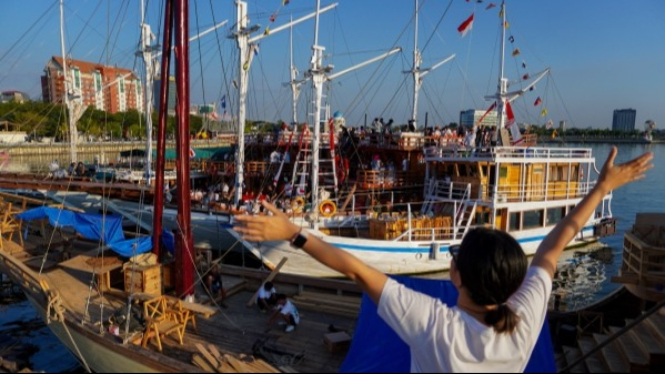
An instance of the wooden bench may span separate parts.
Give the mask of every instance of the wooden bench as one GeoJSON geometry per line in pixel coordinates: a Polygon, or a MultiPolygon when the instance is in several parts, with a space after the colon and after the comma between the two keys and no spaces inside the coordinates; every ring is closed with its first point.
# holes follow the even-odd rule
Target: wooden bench
{"type": "Polygon", "coordinates": [[[6,203],[0,200],[0,210],[1,214],[0,219],[0,250],[3,249],[3,236],[8,235],[7,240],[12,241],[14,233],[18,233],[18,235],[21,247],[24,245],[23,240],[21,233],[21,222],[15,219],[12,215],[19,212],[12,209],[12,203],[6,203]]]}
{"type": "Polygon", "coordinates": [[[176,312],[169,307],[165,297],[161,296],[144,302],[144,316],[147,326],[142,341],[142,346],[146,347],[150,338],[157,346],[159,351],[162,352],[162,347],[161,338],[164,336],[175,334],[180,344],[183,345],[186,326],[188,315],[188,311],[180,312],[176,312]]]}

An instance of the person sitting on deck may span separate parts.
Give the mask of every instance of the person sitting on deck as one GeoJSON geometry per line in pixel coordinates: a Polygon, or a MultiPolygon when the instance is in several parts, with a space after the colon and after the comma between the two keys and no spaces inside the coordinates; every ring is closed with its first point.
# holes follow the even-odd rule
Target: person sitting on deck
{"type": "Polygon", "coordinates": [[[210,293],[213,299],[217,297],[221,297],[220,304],[223,308],[228,308],[224,301],[226,298],[226,292],[223,287],[223,285],[221,273],[217,264],[214,264],[209,273],[205,279],[206,290],[210,293]]]}
{"type": "Polygon", "coordinates": [[[283,321],[285,321],[287,325],[285,329],[287,333],[293,332],[300,321],[300,317],[297,309],[292,302],[287,299],[286,295],[282,294],[276,294],[276,302],[278,306],[277,311],[276,309],[266,323],[270,326],[277,318],[281,317],[283,321]]]}
{"type": "MultiPolygon", "coordinates": [[[[530,264],[520,244],[508,233],[496,229],[477,228],[467,233],[460,246],[449,246],[450,278],[458,293],[457,306],[450,307],[435,298],[406,287],[382,272],[366,264],[347,251],[337,248],[306,232],[290,221],[289,217],[264,202],[273,216],[237,216],[235,230],[242,235],[243,240],[251,242],[288,241],[323,264],[353,280],[369,297],[378,308],[378,314],[410,348],[411,372],[524,372],[544,324],[554,276],[559,258],[563,251],[586,225],[589,219],[608,194],[624,185],[644,178],[647,171],[652,168],[653,153],[648,153],[620,165],[614,165],[618,150],[614,146],[594,186],[569,214],[555,226],[540,244],[530,264]]],[[[278,297],[280,305],[285,302],[278,297]]]]}
{"type": "Polygon", "coordinates": [[[265,312],[276,304],[276,300],[277,292],[272,282],[266,282],[258,291],[257,300],[257,304],[261,312],[265,312]]]}

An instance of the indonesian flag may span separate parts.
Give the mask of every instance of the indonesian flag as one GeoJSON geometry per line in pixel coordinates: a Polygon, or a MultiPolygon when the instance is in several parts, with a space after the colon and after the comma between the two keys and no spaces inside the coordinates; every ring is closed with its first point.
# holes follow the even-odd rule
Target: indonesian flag
{"type": "Polygon", "coordinates": [[[542,101],[540,97],[538,97],[534,103],[534,106],[536,106],[540,105],[542,101]]]}
{"type": "Polygon", "coordinates": [[[509,101],[506,101],[506,109],[507,117],[508,121],[507,122],[506,127],[510,129],[511,134],[512,138],[512,145],[517,145],[521,143],[524,139],[522,138],[520,130],[515,121],[515,117],[512,108],[509,101]]]}
{"type": "Polygon", "coordinates": [[[474,17],[474,13],[471,13],[473,14],[458,27],[458,31],[460,32],[462,37],[464,37],[468,31],[472,29],[474,17]]]}
{"type": "Polygon", "coordinates": [[[218,117],[217,113],[214,112],[210,114],[210,117],[215,120],[219,119],[218,118],[218,117]]]}

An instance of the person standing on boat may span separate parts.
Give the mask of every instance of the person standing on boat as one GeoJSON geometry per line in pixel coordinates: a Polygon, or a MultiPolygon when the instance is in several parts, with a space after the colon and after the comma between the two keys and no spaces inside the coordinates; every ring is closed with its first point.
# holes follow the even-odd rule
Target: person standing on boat
{"type": "Polygon", "coordinates": [[[524,372],[544,323],[558,258],[583,227],[607,194],[626,184],[642,179],[652,166],[653,154],[649,153],[623,164],[613,165],[618,151],[614,146],[594,188],[542,241],[529,266],[523,250],[513,237],[503,231],[480,228],[471,231],[464,237],[461,246],[450,248],[451,260],[450,277],[459,294],[456,307],[449,307],[437,299],[409,289],[383,273],[367,265],[348,252],[332,246],[312,235],[308,235],[272,206],[266,205],[274,216],[236,216],[236,231],[242,234],[244,240],[258,242],[290,240],[293,247],[300,248],[323,264],[345,275],[359,285],[378,307],[378,314],[411,349],[411,372],[524,372]]]}

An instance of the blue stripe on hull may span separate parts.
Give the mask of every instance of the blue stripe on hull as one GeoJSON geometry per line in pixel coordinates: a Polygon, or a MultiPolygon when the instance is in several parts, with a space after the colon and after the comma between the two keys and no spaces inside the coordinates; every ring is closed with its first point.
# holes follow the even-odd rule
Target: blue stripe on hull
{"type": "MultiPolygon", "coordinates": [[[[423,247],[399,247],[393,248],[387,247],[365,246],[337,243],[332,241],[328,243],[340,248],[349,250],[364,251],[386,252],[393,253],[429,253],[430,250],[429,246],[423,247]]],[[[546,236],[544,235],[526,238],[521,238],[517,240],[520,244],[524,244],[533,242],[542,241],[546,236]]],[[[593,232],[593,227],[587,227],[582,230],[583,234],[589,231],[593,232]]],[[[448,246],[440,248],[442,252],[447,250],[448,246]]]]}

